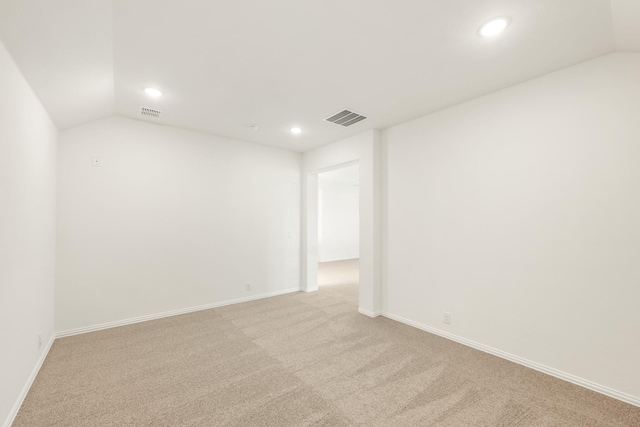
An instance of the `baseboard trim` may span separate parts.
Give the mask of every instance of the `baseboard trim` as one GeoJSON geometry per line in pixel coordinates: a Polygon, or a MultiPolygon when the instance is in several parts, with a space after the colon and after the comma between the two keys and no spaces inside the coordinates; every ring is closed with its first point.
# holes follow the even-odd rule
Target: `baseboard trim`
{"type": "Polygon", "coordinates": [[[374,318],[379,316],[383,313],[380,311],[370,311],[359,307],[358,310],[359,313],[369,317],[374,318]]]}
{"type": "Polygon", "coordinates": [[[230,305],[261,299],[292,293],[301,291],[299,287],[294,287],[281,290],[230,300],[181,309],[164,312],[131,318],[84,327],[57,332],[55,334],[55,338],[61,338],[81,334],[107,329],[138,323],[184,314],[230,305]]]}
{"type": "Polygon", "coordinates": [[[511,354],[467,339],[399,316],[383,311],[382,316],[442,337],[513,362],[586,388],[632,405],[640,407],[640,398],[618,391],[564,372],[511,354]]]}
{"type": "Polygon", "coordinates": [[[318,259],[318,262],[321,263],[333,262],[344,261],[359,260],[359,257],[352,257],[348,258],[341,258],[322,260],[318,259]]]}
{"type": "Polygon", "coordinates": [[[22,390],[3,425],[3,427],[10,427],[14,421],[32,385],[44,362],[52,346],[55,339],[55,334],[53,334],[50,339],[35,365],[22,390]]]}

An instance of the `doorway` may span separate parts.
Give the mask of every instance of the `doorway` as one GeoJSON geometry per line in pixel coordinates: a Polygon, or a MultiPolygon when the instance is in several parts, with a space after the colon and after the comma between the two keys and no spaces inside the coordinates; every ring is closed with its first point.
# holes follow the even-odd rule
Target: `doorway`
{"type": "Polygon", "coordinates": [[[369,317],[379,316],[382,312],[382,282],[384,272],[383,245],[383,214],[382,203],[383,191],[382,187],[383,177],[381,139],[379,131],[371,130],[305,153],[303,157],[302,170],[302,247],[301,280],[300,289],[304,292],[318,292],[318,179],[320,174],[358,164],[359,170],[359,283],[358,289],[359,299],[358,312],[369,317]]]}
{"type": "Polygon", "coordinates": [[[352,303],[357,307],[359,303],[360,216],[360,184],[359,165],[355,164],[324,172],[318,174],[318,255],[317,259],[318,287],[321,293],[352,303]]]}

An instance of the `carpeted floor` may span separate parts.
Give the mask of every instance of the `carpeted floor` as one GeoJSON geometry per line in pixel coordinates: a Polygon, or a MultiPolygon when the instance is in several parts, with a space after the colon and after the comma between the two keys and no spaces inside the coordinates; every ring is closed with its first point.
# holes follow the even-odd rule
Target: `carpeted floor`
{"type": "Polygon", "coordinates": [[[373,320],[357,313],[357,261],[321,264],[322,287],[316,294],[297,293],[56,340],[13,426],[29,426],[368,426],[640,426],[640,409],[571,384],[381,317],[373,320]]]}

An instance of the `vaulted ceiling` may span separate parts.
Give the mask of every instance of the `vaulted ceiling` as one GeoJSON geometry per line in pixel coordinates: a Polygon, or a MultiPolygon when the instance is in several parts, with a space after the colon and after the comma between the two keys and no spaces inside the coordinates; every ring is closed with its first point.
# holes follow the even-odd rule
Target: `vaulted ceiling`
{"type": "Polygon", "coordinates": [[[349,0],[268,0],[0,0],[0,37],[60,129],[114,114],[118,114],[303,152],[365,130],[390,126],[616,50],[640,50],[640,3],[636,0],[349,0]],[[497,16],[509,16],[513,22],[501,37],[486,39],[478,36],[478,27],[497,16]],[[346,107],[369,118],[348,128],[322,120],[346,107]],[[159,119],[141,117],[140,106],[163,111],[159,119]],[[150,99],[141,89],[149,86],[163,90],[164,97],[150,99]],[[297,136],[288,131],[294,125],[304,130],[297,136]]]}

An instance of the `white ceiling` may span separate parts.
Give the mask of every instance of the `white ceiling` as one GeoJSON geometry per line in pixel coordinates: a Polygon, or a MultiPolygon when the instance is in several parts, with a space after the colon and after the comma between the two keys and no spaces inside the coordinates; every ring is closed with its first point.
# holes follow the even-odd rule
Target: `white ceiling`
{"type": "Polygon", "coordinates": [[[56,124],[60,129],[114,114],[113,36],[112,27],[112,0],[0,0],[0,36],[28,81],[56,124]]]}
{"type": "Polygon", "coordinates": [[[0,36],[60,129],[116,113],[140,119],[139,106],[155,108],[164,112],[158,122],[303,152],[365,130],[390,126],[619,49],[640,51],[640,33],[638,0],[614,0],[614,19],[610,0],[399,0],[393,1],[207,0],[0,0],[0,36]],[[484,39],[477,36],[479,25],[502,14],[512,17],[512,25],[497,39],[484,39]],[[370,118],[346,129],[322,119],[347,107],[370,118]],[[166,94],[155,101],[141,92],[144,86],[156,86],[166,94]],[[305,130],[295,137],[287,130],[296,124],[305,130]],[[257,132],[248,128],[251,123],[258,126],[257,132]]]}

